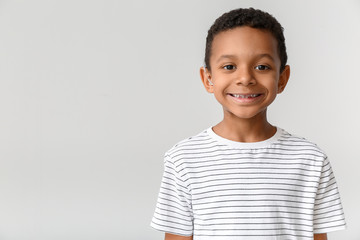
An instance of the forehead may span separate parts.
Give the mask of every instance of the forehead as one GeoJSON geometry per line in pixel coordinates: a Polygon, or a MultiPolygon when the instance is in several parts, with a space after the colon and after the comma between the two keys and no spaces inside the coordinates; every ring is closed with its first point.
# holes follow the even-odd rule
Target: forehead
{"type": "Polygon", "coordinates": [[[274,59],[280,63],[280,61],[277,49],[277,41],[269,31],[260,29],[251,28],[251,27],[244,26],[242,27],[236,27],[236,28],[218,33],[214,38],[212,45],[210,62],[215,61],[224,55],[230,55],[237,56],[242,59],[246,59],[266,54],[271,56],[274,59]]]}

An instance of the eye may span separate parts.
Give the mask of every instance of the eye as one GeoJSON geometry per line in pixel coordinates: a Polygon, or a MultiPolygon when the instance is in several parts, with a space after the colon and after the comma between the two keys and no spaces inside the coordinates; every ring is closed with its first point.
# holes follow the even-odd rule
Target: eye
{"type": "Polygon", "coordinates": [[[270,69],[268,66],[264,65],[258,65],[254,68],[261,71],[262,71],[270,69]]]}
{"type": "Polygon", "coordinates": [[[233,65],[230,64],[228,65],[223,66],[223,69],[228,70],[234,70],[236,67],[233,65]]]}

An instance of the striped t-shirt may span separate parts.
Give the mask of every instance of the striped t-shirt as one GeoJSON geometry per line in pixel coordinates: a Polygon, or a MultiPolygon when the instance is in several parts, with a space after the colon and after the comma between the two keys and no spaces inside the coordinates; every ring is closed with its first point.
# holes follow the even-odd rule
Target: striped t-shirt
{"type": "Polygon", "coordinates": [[[279,128],[274,136],[264,141],[251,143],[244,143],[232,141],[221,137],[214,133],[211,127],[196,136],[183,140],[170,149],[165,155],[164,172],[155,212],[151,224],[154,229],[178,235],[189,236],[193,235],[193,240],[264,240],[287,239],[306,240],[313,239],[313,234],[320,233],[325,233],[345,228],[345,219],[335,178],[329,161],[325,153],[314,144],[302,138],[294,136],[279,128]]]}

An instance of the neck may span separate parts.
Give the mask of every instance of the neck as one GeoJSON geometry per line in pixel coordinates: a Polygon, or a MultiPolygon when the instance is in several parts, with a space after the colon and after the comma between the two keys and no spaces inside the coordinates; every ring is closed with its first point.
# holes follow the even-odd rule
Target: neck
{"type": "Polygon", "coordinates": [[[266,116],[266,110],[264,112],[250,119],[241,119],[235,116],[224,115],[224,119],[220,123],[213,127],[213,131],[220,136],[233,141],[244,142],[256,142],[263,141],[270,138],[276,133],[276,128],[269,123],[266,116]]]}

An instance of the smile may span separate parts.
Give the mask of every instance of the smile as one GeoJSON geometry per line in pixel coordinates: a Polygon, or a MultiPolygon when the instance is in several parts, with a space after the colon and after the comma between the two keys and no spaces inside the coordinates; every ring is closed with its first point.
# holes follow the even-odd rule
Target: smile
{"type": "Polygon", "coordinates": [[[261,95],[262,94],[229,94],[233,97],[238,98],[255,98],[261,95]]]}
{"type": "Polygon", "coordinates": [[[254,104],[262,100],[264,95],[265,94],[239,94],[231,93],[233,94],[228,94],[228,95],[231,99],[237,103],[242,104],[246,104],[246,105],[250,104],[254,104]]]}

